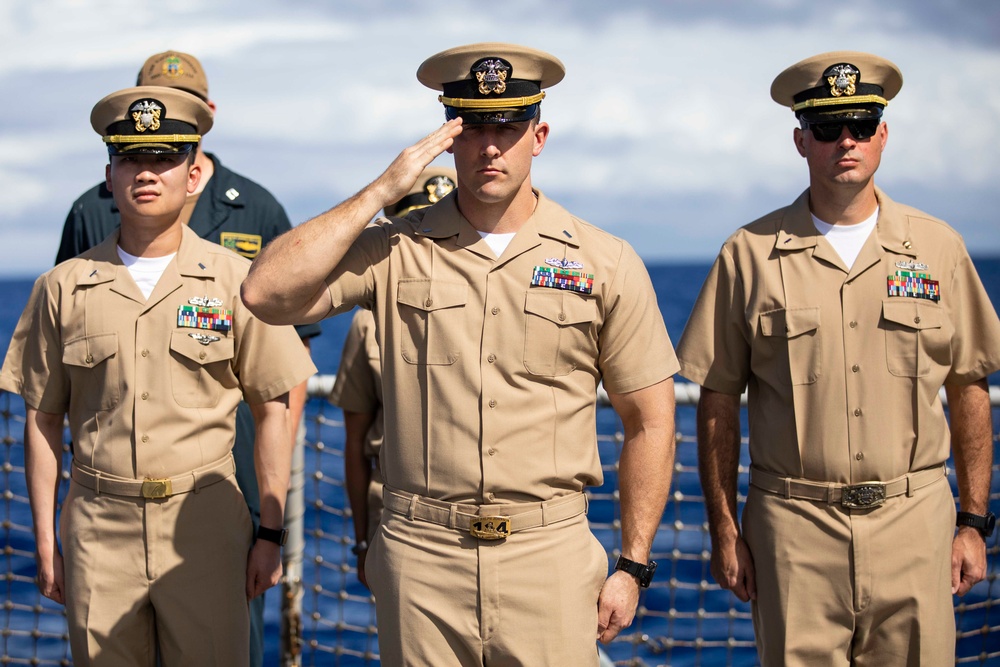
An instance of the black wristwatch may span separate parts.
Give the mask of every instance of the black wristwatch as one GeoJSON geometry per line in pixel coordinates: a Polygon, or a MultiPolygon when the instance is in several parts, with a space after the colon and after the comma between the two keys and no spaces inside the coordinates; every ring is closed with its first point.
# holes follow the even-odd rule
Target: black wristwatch
{"type": "Polygon", "coordinates": [[[283,546],[287,540],[288,530],[286,529],[272,529],[262,525],[257,528],[256,538],[260,540],[266,540],[278,544],[279,546],[283,546]]]}
{"type": "Polygon", "coordinates": [[[992,512],[988,512],[984,515],[980,515],[972,513],[959,511],[957,514],[956,526],[969,526],[977,529],[985,539],[993,534],[996,522],[996,518],[992,512]]]}
{"type": "Polygon", "coordinates": [[[641,588],[648,588],[651,582],[657,566],[657,562],[650,560],[648,564],[642,564],[628,559],[620,555],[615,566],[615,570],[621,570],[637,578],[641,588]]]}

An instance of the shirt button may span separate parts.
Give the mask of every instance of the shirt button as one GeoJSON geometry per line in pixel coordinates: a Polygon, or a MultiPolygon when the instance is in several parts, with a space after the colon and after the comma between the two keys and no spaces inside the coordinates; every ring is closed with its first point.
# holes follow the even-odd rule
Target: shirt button
{"type": "Polygon", "coordinates": [[[147,400],[149,395],[148,392],[143,392],[141,395],[141,399],[143,400],[147,400]]]}
{"type": "Polygon", "coordinates": [[[203,360],[207,357],[207,353],[203,351],[199,353],[199,359],[203,360]]]}
{"type": "Polygon", "coordinates": [[[858,408],[854,410],[854,415],[858,417],[862,416],[862,412],[860,408],[858,408]]]}
{"type": "Polygon", "coordinates": [[[141,441],[145,443],[146,442],[148,442],[149,438],[149,436],[148,435],[144,435],[141,437],[141,441]]]}
{"type": "Polygon", "coordinates": [[[559,313],[558,316],[559,321],[565,321],[566,317],[565,313],[559,313]]]}
{"type": "Polygon", "coordinates": [[[857,326],[857,322],[855,321],[851,321],[849,324],[850,328],[856,328],[857,326]]]}
{"type": "Polygon", "coordinates": [[[495,408],[497,404],[497,401],[492,399],[489,402],[489,407],[491,408],[495,408]]]}
{"type": "Polygon", "coordinates": [[[860,368],[859,365],[856,364],[852,366],[851,370],[855,373],[859,372],[860,368]]]}
{"type": "Polygon", "coordinates": [[[89,354],[88,354],[85,359],[85,362],[89,364],[93,363],[93,356],[89,354]]]}
{"type": "Polygon", "coordinates": [[[495,454],[495,449],[491,448],[489,450],[488,448],[488,453],[490,456],[494,456],[495,454]]]}
{"type": "Polygon", "coordinates": [[[914,318],[914,323],[920,324],[919,323],[921,322],[921,318],[918,316],[914,318]]]}
{"type": "Polygon", "coordinates": [[[433,299],[429,298],[427,298],[424,303],[424,307],[429,307],[433,305],[433,299]]]}
{"type": "Polygon", "coordinates": [[[496,359],[496,356],[493,354],[489,354],[491,355],[488,355],[487,359],[489,363],[494,363],[496,359]]]}
{"type": "Polygon", "coordinates": [[[862,452],[858,452],[855,457],[857,459],[856,460],[860,461],[864,459],[864,455],[862,452]]]}
{"type": "Polygon", "coordinates": [[[495,501],[495,494],[491,492],[487,494],[487,499],[492,502],[493,501],[495,501]]]}
{"type": "Polygon", "coordinates": [[[494,316],[499,314],[500,310],[498,307],[493,307],[491,310],[491,312],[494,316]]]}
{"type": "Polygon", "coordinates": [[[148,349],[143,349],[141,352],[141,356],[143,357],[147,357],[149,353],[148,349]]]}

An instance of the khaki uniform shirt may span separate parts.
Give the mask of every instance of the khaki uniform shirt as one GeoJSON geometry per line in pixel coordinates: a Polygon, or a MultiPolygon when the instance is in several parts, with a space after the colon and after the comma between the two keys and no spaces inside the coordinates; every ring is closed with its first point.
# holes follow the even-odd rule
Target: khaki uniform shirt
{"type": "Polygon", "coordinates": [[[180,247],[147,301],[117,255],[118,231],[91,250],[48,271],[37,280],[27,306],[17,326],[0,375],[0,388],[22,395],[27,405],[52,414],[68,413],[76,460],[105,473],[130,478],[173,477],[224,458],[233,447],[236,406],[243,396],[251,404],[281,396],[316,371],[293,327],[271,327],[257,320],[242,304],[238,293],[250,262],[184,228],[180,247]],[[231,330],[207,329],[179,323],[179,308],[192,307],[192,298],[219,299],[217,309],[231,311],[231,330]],[[190,334],[216,337],[205,345],[190,334]]]}
{"type": "Polygon", "coordinates": [[[821,481],[851,483],[890,479],[946,462],[951,441],[939,393],[941,385],[971,383],[1000,368],[1000,324],[959,235],[945,223],[915,209],[896,203],[876,188],[879,210],[877,225],[850,270],[811,222],[808,190],[793,203],[742,228],[726,241],[705,283],[678,348],[684,376],[712,390],[734,395],[749,390],[750,455],[754,465],[778,474],[821,481]],[[937,298],[918,298],[920,292],[936,293],[937,298]],[[910,280],[908,286],[894,287],[895,282],[910,280]]]}
{"type": "Polygon", "coordinates": [[[380,354],[375,332],[375,324],[371,311],[360,309],[354,316],[344,344],[335,383],[329,398],[330,402],[350,412],[376,415],[366,435],[364,454],[369,459],[377,458],[383,441],[382,388],[380,354]]]}
{"type": "Polygon", "coordinates": [[[603,482],[595,428],[596,388],[602,378],[608,392],[625,393],[650,386],[672,376],[679,368],[645,267],[628,244],[578,219],[537,192],[537,208],[499,259],[458,210],[455,192],[433,206],[364,230],[328,280],[334,315],[358,305],[373,310],[382,360],[386,436],[380,458],[386,484],[405,491],[452,502],[492,503],[547,500],[603,482]],[[531,285],[564,261],[576,272],[594,275],[591,292],[531,285]]]}

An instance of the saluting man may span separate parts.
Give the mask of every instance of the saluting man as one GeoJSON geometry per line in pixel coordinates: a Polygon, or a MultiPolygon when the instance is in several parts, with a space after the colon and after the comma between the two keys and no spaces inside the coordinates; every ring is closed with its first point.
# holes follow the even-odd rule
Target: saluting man
{"type": "Polygon", "coordinates": [[[387,665],[598,665],[595,636],[609,642],[634,617],[640,586],[648,585],[655,565],[647,560],[668,492],[674,451],[673,376],[678,367],[645,267],[629,245],[570,214],[533,187],[529,170],[549,137],[549,126],[538,117],[544,90],[564,78],[564,66],[548,53],[509,44],[487,43],[457,47],[432,56],[418,68],[418,80],[441,93],[447,123],[401,154],[374,182],[343,203],[275,240],[257,259],[242,291],[245,304],[266,322],[313,321],[360,306],[373,310],[382,360],[385,436],[381,452],[385,510],[367,556],[367,576],[376,598],[381,657],[387,665]],[[606,553],[587,527],[585,488],[603,481],[596,440],[595,391],[601,379],[624,423],[625,439],[620,466],[623,556],[610,578],[606,553]],[[459,187],[437,204],[365,229],[380,208],[403,197],[434,158],[446,150],[454,155],[459,187]]]}
{"type": "Polygon", "coordinates": [[[242,304],[237,293],[250,261],[199,237],[179,220],[188,194],[196,190],[201,174],[193,154],[201,138],[212,126],[211,109],[200,99],[174,88],[150,86],[126,89],[107,96],[94,107],[90,124],[105,139],[110,156],[105,180],[121,214],[121,227],[100,245],[40,276],[17,326],[0,375],[0,388],[22,395],[26,405],[26,474],[37,548],[38,584],[43,594],[66,605],[71,648],[75,665],[156,665],[157,654],[165,667],[184,665],[246,665],[249,659],[248,601],[279,581],[283,512],[289,474],[291,442],[286,417],[289,391],[316,371],[293,329],[260,323],[242,304]],[[237,404],[245,397],[256,421],[256,469],[261,498],[261,524],[255,544],[250,514],[234,478],[233,445],[237,404]],[[60,514],[60,548],[55,536],[56,500],[61,467],[63,420],[67,412],[74,446],[70,488],[60,514]]]}
{"type": "Polygon", "coordinates": [[[902,74],[892,62],[871,54],[845,51],[819,54],[789,67],[772,82],[771,98],[795,112],[794,144],[809,168],[809,187],[795,202],[740,229],[725,242],[700,295],[678,348],[684,375],[703,386],[698,408],[699,460],[712,540],[712,574],[721,586],[752,602],[756,640],[763,665],[949,665],[955,660],[955,622],[951,594],[964,594],[986,574],[985,538],[994,528],[988,506],[993,445],[986,376],[1000,368],[1000,324],[959,235],[943,221],[893,201],[873,183],[889,134],[882,111],[902,87],[902,74]],[[750,486],[741,529],[737,520],[736,485],[740,443],[739,394],[749,387],[750,486]],[[944,472],[950,443],[954,450],[961,508],[957,533],[955,504],[944,472]],[[944,386],[952,415],[950,433],[938,392],[944,386]]]}

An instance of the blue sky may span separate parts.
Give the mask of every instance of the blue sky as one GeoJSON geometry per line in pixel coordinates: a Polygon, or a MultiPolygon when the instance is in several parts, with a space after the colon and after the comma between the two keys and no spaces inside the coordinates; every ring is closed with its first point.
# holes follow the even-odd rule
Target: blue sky
{"type": "Polygon", "coordinates": [[[587,0],[423,3],[383,0],[361,2],[244,0],[236,1],[179,0],[148,4],[113,0],[6,0],[0,7],[0,221],[0,276],[34,276],[51,266],[67,209],[77,196],[102,178],[107,153],[89,125],[90,108],[105,94],[130,85],[146,56],[172,47],[195,54],[204,64],[219,113],[204,146],[229,166],[271,189],[296,224],[339,202],[371,181],[400,151],[443,121],[436,93],[419,85],[413,73],[425,57],[450,46],[477,41],[510,41],[548,50],[566,63],[567,79],[550,90],[542,110],[552,129],[548,145],[534,165],[533,183],[579,216],[629,240],[647,261],[709,261],[734,228],[792,200],[807,184],[806,166],[792,146],[793,114],[770,101],[768,90],[773,77],[792,62],[822,51],[849,49],[875,52],[897,62],[904,74],[904,88],[886,111],[891,136],[876,182],[893,197],[944,219],[961,231],[974,255],[1000,255],[997,215],[1000,197],[1000,5],[975,1],[894,0],[828,3],[788,0],[757,2],[587,0]]]}

